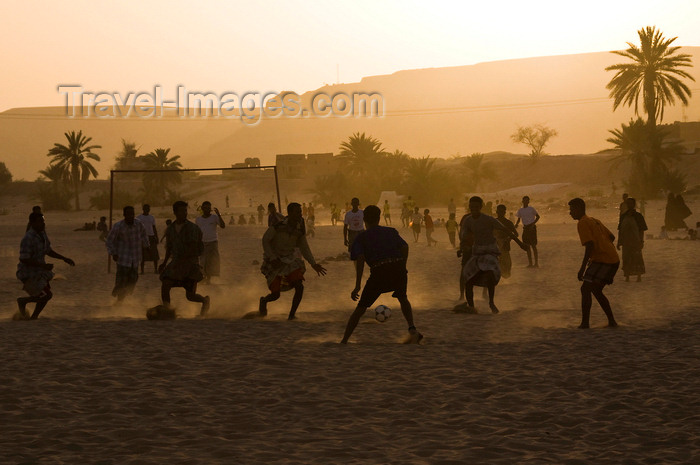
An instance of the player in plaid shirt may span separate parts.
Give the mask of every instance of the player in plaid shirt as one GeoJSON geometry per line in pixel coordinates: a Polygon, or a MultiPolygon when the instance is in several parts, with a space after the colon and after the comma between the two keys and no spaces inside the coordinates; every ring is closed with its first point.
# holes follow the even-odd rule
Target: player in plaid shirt
{"type": "Polygon", "coordinates": [[[142,248],[149,249],[149,240],[144,225],[139,221],[135,219],[135,211],[133,206],[127,206],[123,208],[124,219],[116,223],[109,232],[106,242],[107,250],[117,265],[115,284],[112,294],[119,304],[128,295],[132,293],[138,279],[138,267],[142,259],[142,248]]]}

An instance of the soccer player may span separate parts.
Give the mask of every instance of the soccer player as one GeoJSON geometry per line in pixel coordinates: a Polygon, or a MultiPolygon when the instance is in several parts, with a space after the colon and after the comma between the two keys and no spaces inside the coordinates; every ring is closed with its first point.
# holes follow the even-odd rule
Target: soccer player
{"type": "Polygon", "coordinates": [[[391,208],[387,198],[385,201],[383,207],[383,213],[385,224],[386,225],[391,225],[391,208]]]}
{"type": "Polygon", "coordinates": [[[430,211],[429,209],[424,209],[423,221],[425,225],[426,235],[428,247],[434,244],[436,245],[438,241],[432,238],[432,234],[434,231],[434,224],[431,216],[429,215],[430,211]]]}
{"type": "Polygon", "coordinates": [[[494,302],[495,288],[501,276],[501,272],[498,258],[500,254],[496,241],[494,230],[498,229],[505,233],[525,251],[527,247],[495,218],[481,213],[484,202],[479,196],[469,198],[469,209],[471,215],[464,218],[461,226],[460,239],[465,240],[471,239],[473,243],[471,256],[464,266],[462,272],[466,286],[465,291],[468,307],[474,307],[473,290],[474,285],[485,287],[488,291],[489,306],[493,314],[500,313],[494,302]]]}
{"type": "Polygon", "coordinates": [[[589,329],[589,320],[592,303],[592,296],[594,296],[607,316],[609,328],[618,326],[613,315],[609,301],[603,293],[603,288],[607,285],[612,284],[615,275],[619,267],[620,261],[614,244],[615,236],[597,219],[587,216],[585,202],[580,198],[574,198],[568,202],[571,217],[579,222],[577,228],[581,243],[585,247],[585,251],[582,263],[578,273],[578,280],[583,282],[581,286],[582,302],[582,318],[579,329],[589,329]]]}
{"type": "Polygon", "coordinates": [[[411,215],[411,223],[410,223],[414,237],[414,242],[416,243],[418,242],[421,230],[421,225],[423,221],[423,216],[419,212],[419,208],[415,206],[411,215]]]}
{"type": "Polygon", "coordinates": [[[455,218],[455,213],[450,213],[449,218],[445,224],[445,227],[447,231],[451,245],[455,248],[456,246],[456,234],[458,230],[458,224],[455,218]]]}
{"type": "Polygon", "coordinates": [[[276,207],[274,203],[270,202],[267,207],[268,215],[268,227],[273,226],[286,218],[282,214],[276,211],[276,207]]]}
{"type": "Polygon", "coordinates": [[[537,232],[536,225],[540,218],[540,216],[534,207],[529,206],[530,199],[527,195],[522,198],[522,203],[523,207],[519,209],[516,213],[517,220],[515,224],[516,229],[522,219],[523,226],[522,241],[526,246],[527,248],[528,263],[529,262],[528,268],[538,268],[537,232]],[[534,254],[534,265],[532,259],[534,254]]]}
{"type": "Polygon", "coordinates": [[[496,219],[511,233],[510,235],[499,229],[495,229],[494,233],[498,247],[501,253],[499,256],[499,262],[501,269],[501,273],[502,277],[507,278],[511,277],[512,263],[510,253],[511,248],[510,247],[511,235],[518,236],[518,233],[512,221],[505,217],[506,211],[506,206],[502,204],[499,204],[496,209],[497,216],[496,219]]]}
{"type": "Polygon", "coordinates": [[[111,295],[117,298],[117,305],[121,304],[125,297],[132,293],[138,280],[138,268],[140,263],[143,268],[143,251],[149,249],[150,244],[146,229],[142,222],[135,218],[135,211],[133,206],[124,206],[123,211],[124,219],[114,224],[106,239],[106,248],[117,266],[114,288],[111,295]]]}
{"type": "Polygon", "coordinates": [[[351,251],[351,247],[354,240],[357,235],[364,230],[363,221],[363,210],[359,210],[359,199],[355,197],[351,199],[351,209],[345,213],[343,232],[344,240],[344,245],[347,246],[349,251],[351,251]]]}
{"type": "Polygon", "coordinates": [[[267,303],[279,299],[281,292],[293,289],[295,290],[289,315],[287,320],[293,320],[303,297],[304,286],[303,285],[305,269],[304,261],[297,254],[296,249],[298,248],[302,256],[320,276],[326,274],[326,269],[321,265],[316,263],[306,238],[306,230],[302,215],[302,207],[297,203],[290,203],[287,208],[288,216],[283,220],[269,227],[262,239],[264,254],[261,272],[266,278],[270,293],[266,296],[260,298],[259,307],[259,313],[263,316],[267,315],[267,303]]]}
{"type": "Polygon", "coordinates": [[[29,215],[29,229],[25,234],[21,242],[18,268],[16,274],[17,278],[23,283],[23,289],[30,295],[26,297],[19,297],[17,301],[20,313],[25,320],[30,318],[26,309],[27,304],[32,303],[36,304],[30,319],[37,319],[39,315],[53,296],[49,283],[53,276],[53,264],[46,264],[45,256],[62,260],[70,266],[76,266],[73,260],[57,253],[51,248],[49,240],[45,232],[45,222],[42,213],[34,212],[29,215]]]}
{"type": "Polygon", "coordinates": [[[157,273],[159,257],[158,247],[159,241],[157,233],[156,222],[154,216],[150,214],[150,205],[144,204],[142,207],[142,213],[136,217],[144,226],[148,237],[149,247],[143,250],[141,265],[141,274],[144,274],[145,262],[148,261],[153,261],[154,265],[154,273],[157,273]]]}
{"type": "Polygon", "coordinates": [[[211,214],[212,207],[210,201],[204,201],[201,206],[202,211],[202,215],[196,218],[195,222],[202,232],[202,239],[204,246],[203,254],[200,259],[204,275],[204,283],[209,284],[212,277],[218,277],[220,274],[220,257],[218,247],[218,240],[217,227],[224,229],[226,225],[220,214],[218,209],[214,207],[215,215],[211,214]]]}
{"type": "Polygon", "coordinates": [[[173,203],[173,212],[176,218],[165,231],[166,243],[166,254],[163,262],[159,268],[161,283],[161,297],[164,306],[170,308],[170,290],[174,287],[183,287],[186,293],[186,297],[189,301],[201,303],[200,317],[205,315],[210,308],[210,297],[197,294],[197,283],[203,279],[199,259],[204,249],[201,230],[198,226],[187,219],[188,213],[188,204],[180,200],[173,203]]]}
{"type": "Polygon", "coordinates": [[[371,306],[382,293],[393,292],[392,296],[398,299],[403,314],[409,327],[409,343],[419,343],[423,336],[417,330],[414,324],[411,305],[407,297],[407,274],[406,263],[409,249],[408,245],[400,236],[396,229],[379,225],[381,212],[378,206],[370,205],[365,209],[364,222],[366,226],[366,230],[358,235],[351,248],[351,258],[357,262],[355,287],[351,293],[352,300],[359,301],[354,311],[349,318],[341,344],[346,344],[367,308],[371,306]],[[370,267],[370,275],[360,296],[361,284],[365,261],[370,267]]]}

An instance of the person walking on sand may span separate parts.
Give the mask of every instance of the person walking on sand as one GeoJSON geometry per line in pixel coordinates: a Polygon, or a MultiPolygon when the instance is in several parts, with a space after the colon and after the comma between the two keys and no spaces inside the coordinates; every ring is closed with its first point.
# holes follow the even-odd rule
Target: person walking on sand
{"type": "Polygon", "coordinates": [[[642,251],[644,244],[644,234],[648,229],[643,215],[636,210],[636,199],[629,197],[626,199],[627,207],[626,212],[621,216],[618,228],[618,235],[617,250],[622,249],[622,268],[625,277],[625,281],[629,281],[629,276],[637,276],[637,282],[641,282],[641,277],[645,272],[645,266],[642,251]]]}
{"type": "Polygon", "coordinates": [[[587,216],[585,202],[580,198],[574,198],[568,202],[570,209],[570,216],[578,222],[577,228],[581,243],[585,248],[584,256],[578,274],[578,280],[582,282],[581,288],[582,300],[582,318],[579,329],[589,329],[589,321],[593,295],[595,297],[608,318],[608,326],[613,327],[617,326],[609,301],[603,293],[603,288],[613,283],[614,277],[619,267],[619,257],[614,245],[615,236],[597,219],[587,216]]]}
{"type": "Polygon", "coordinates": [[[265,276],[270,293],[266,296],[260,298],[258,312],[263,316],[267,315],[267,303],[278,300],[282,292],[293,289],[295,290],[289,315],[287,320],[293,320],[303,297],[304,288],[303,284],[305,271],[304,258],[319,276],[326,275],[326,269],[321,265],[316,263],[306,238],[306,230],[302,215],[302,207],[297,203],[290,203],[287,208],[288,216],[283,220],[269,227],[263,236],[262,243],[264,254],[261,273],[265,276]],[[297,252],[297,248],[301,254],[301,258],[297,252]]]}
{"type": "Polygon", "coordinates": [[[473,242],[471,258],[467,261],[462,270],[466,284],[465,291],[467,303],[470,308],[474,308],[473,286],[485,287],[488,292],[489,306],[493,314],[500,313],[494,302],[495,288],[501,278],[501,272],[498,258],[500,254],[494,233],[496,229],[500,230],[518,244],[524,251],[527,247],[509,230],[496,219],[480,212],[484,204],[480,197],[474,196],[469,199],[469,208],[471,215],[464,219],[460,233],[465,239],[469,239],[473,242]]]}
{"type": "Polygon", "coordinates": [[[135,210],[133,206],[124,206],[123,212],[124,219],[114,224],[106,239],[106,246],[109,254],[117,265],[114,287],[112,291],[112,296],[117,298],[117,305],[121,304],[126,296],[132,294],[138,280],[139,263],[143,267],[143,252],[148,250],[151,245],[144,225],[139,219],[135,218],[135,210]]]}
{"type": "Polygon", "coordinates": [[[494,233],[497,245],[500,251],[499,259],[499,263],[501,270],[501,276],[504,278],[508,278],[511,276],[512,264],[510,253],[511,247],[510,248],[511,236],[518,236],[518,233],[512,221],[505,217],[506,211],[506,206],[502,204],[499,204],[496,209],[497,216],[496,218],[510,234],[507,233],[499,229],[494,229],[494,233]]]}
{"type": "Polygon", "coordinates": [[[385,225],[391,225],[391,208],[387,198],[385,201],[383,207],[383,218],[384,216],[385,225]]]}
{"type": "Polygon", "coordinates": [[[363,221],[363,210],[359,210],[359,199],[355,197],[351,199],[351,209],[346,212],[344,219],[343,235],[344,237],[344,244],[348,249],[350,251],[352,243],[357,235],[364,230],[363,221]]]}
{"type": "Polygon", "coordinates": [[[141,274],[144,274],[145,262],[148,261],[153,261],[154,267],[154,273],[157,273],[159,258],[158,246],[159,242],[156,225],[156,221],[154,216],[150,214],[150,205],[144,204],[142,207],[142,213],[135,218],[142,223],[146,231],[148,237],[149,247],[144,249],[142,253],[141,270],[141,274]]]}
{"type": "Polygon", "coordinates": [[[30,228],[25,233],[20,245],[19,261],[16,274],[17,278],[23,283],[23,289],[30,296],[17,298],[19,313],[22,319],[36,319],[46,306],[53,296],[50,285],[50,280],[54,278],[53,264],[46,264],[45,256],[61,260],[71,266],[75,266],[75,262],[71,259],[55,252],[52,248],[49,240],[45,232],[45,221],[42,213],[34,212],[29,215],[29,222],[30,228]],[[26,308],[29,303],[36,303],[34,310],[30,318],[26,308]]]}
{"type": "Polygon", "coordinates": [[[367,230],[358,235],[352,246],[351,258],[357,262],[355,287],[351,293],[352,301],[360,300],[348,321],[341,343],[346,344],[360,320],[366,311],[382,293],[393,292],[392,296],[398,299],[403,314],[408,325],[409,343],[419,343],[424,336],[416,330],[413,319],[412,308],[407,296],[407,270],[406,265],[409,249],[408,245],[401,237],[396,229],[379,225],[380,219],[380,210],[377,206],[371,205],[365,209],[364,222],[367,230]],[[370,275],[360,295],[364,265],[365,261],[370,267],[370,275]]]}
{"type": "Polygon", "coordinates": [[[188,220],[188,204],[180,199],[173,204],[173,212],[176,218],[165,231],[166,243],[166,254],[163,262],[159,268],[161,283],[161,294],[162,302],[165,307],[170,308],[170,290],[174,287],[181,287],[185,289],[186,297],[188,301],[201,303],[200,316],[204,316],[208,311],[210,306],[210,297],[197,294],[197,284],[204,278],[199,263],[199,256],[204,252],[203,235],[201,229],[194,223],[188,220]]]}
{"type": "Polygon", "coordinates": [[[540,220],[540,216],[534,207],[529,206],[530,199],[527,195],[522,198],[522,203],[523,207],[519,209],[516,213],[517,220],[515,224],[516,229],[518,225],[522,220],[523,225],[522,242],[527,246],[528,268],[538,268],[539,266],[538,260],[537,239],[537,232],[536,223],[540,220]],[[533,262],[533,255],[534,257],[534,265],[533,262]]]}
{"type": "Polygon", "coordinates": [[[430,209],[424,209],[423,221],[425,225],[427,243],[429,248],[432,245],[436,245],[438,241],[433,239],[432,234],[434,231],[434,226],[432,218],[429,213],[430,213],[430,209]]]}
{"type": "Polygon", "coordinates": [[[218,209],[214,208],[215,215],[211,214],[212,207],[210,201],[204,201],[201,206],[202,211],[202,215],[196,218],[195,222],[202,232],[202,239],[204,248],[200,260],[203,269],[204,277],[204,283],[209,284],[212,277],[216,277],[220,276],[220,256],[218,246],[218,238],[217,227],[224,229],[226,225],[220,214],[218,209]]]}
{"type": "Polygon", "coordinates": [[[423,221],[423,216],[419,212],[419,207],[414,207],[413,212],[411,216],[411,220],[410,224],[414,237],[414,242],[416,243],[418,242],[421,230],[421,224],[423,221]]]}
{"type": "Polygon", "coordinates": [[[456,235],[459,226],[455,218],[455,213],[450,213],[449,218],[445,224],[446,231],[447,231],[450,242],[453,248],[456,248],[456,235]]]}

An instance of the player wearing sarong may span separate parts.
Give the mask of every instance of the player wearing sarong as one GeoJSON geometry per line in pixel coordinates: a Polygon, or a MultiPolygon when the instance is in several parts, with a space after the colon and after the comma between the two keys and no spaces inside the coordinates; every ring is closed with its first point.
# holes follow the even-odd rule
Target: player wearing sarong
{"type": "Polygon", "coordinates": [[[38,212],[34,212],[29,215],[29,228],[26,232],[21,242],[18,268],[16,274],[17,278],[23,283],[23,289],[30,295],[26,297],[19,297],[17,301],[20,315],[24,320],[30,318],[26,309],[27,304],[32,303],[36,304],[34,311],[31,315],[31,319],[37,319],[39,315],[53,296],[49,282],[53,277],[53,264],[46,264],[45,256],[62,260],[70,266],[76,265],[73,260],[57,253],[51,247],[50,242],[45,232],[45,224],[43,215],[38,212]]]}
{"type": "Polygon", "coordinates": [[[177,218],[167,228],[165,233],[166,241],[166,254],[163,262],[159,268],[161,283],[161,297],[164,306],[170,308],[170,290],[174,287],[184,287],[187,300],[203,304],[199,315],[204,316],[210,308],[210,297],[197,294],[197,284],[204,278],[199,263],[199,257],[202,253],[204,248],[202,237],[202,232],[198,226],[187,219],[188,205],[185,201],[176,201],[173,205],[173,212],[177,218]]]}
{"type": "Polygon", "coordinates": [[[115,280],[112,296],[117,297],[117,304],[121,303],[127,295],[132,294],[138,279],[138,264],[143,263],[142,258],[143,250],[149,250],[149,241],[145,226],[135,217],[134,206],[125,206],[123,210],[124,219],[114,224],[106,239],[106,246],[109,254],[117,265],[115,280]]]}
{"type": "Polygon", "coordinates": [[[460,233],[461,239],[473,239],[472,256],[463,267],[462,272],[466,286],[465,290],[468,307],[474,308],[473,287],[478,286],[486,287],[488,291],[489,306],[493,314],[500,312],[494,302],[495,288],[501,278],[501,272],[498,258],[500,254],[494,234],[495,229],[501,230],[519,245],[525,251],[525,245],[496,219],[480,212],[484,202],[480,197],[474,196],[469,199],[469,208],[471,216],[465,218],[460,233]]]}
{"type": "Polygon", "coordinates": [[[350,317],[341,343],[346,344],[362,316],[382,293],[393,292],[392,296],[398,299],[403,314],[406,320],[410,337],[408,342],[417,343],[424,337],[417,331],[414,324],[411,305],[407,297],[407,274],[406,263],[409,249],[408,245],[400,236],[396,229],[379,225],[381,212],[378,206],[370,205],[364,209],[364,222],[367,229],[357,236],[351,248],[351,259],[356,261],[356,280],[355,287],[351,293],[351,298],[355,301],[359,300],[356,308],[350,317]],[[361,284],[365,261],[370,267],[370,275],[360,296],[361,284]]]}
{"type": "Polygon", "coordinates": [[[620,261],[614,244],[615,236],[600,221],[585,214],[586,208],[584,200],[577,197],[568,202],[571,217],[579,222],[577,227],[581,243],[585,248],[584,258],[578,273],[578,280],[582,282],[581,288],[582,298],[582,319],[579,328],[584,329],[589,328],[589,321],[593,295],[595,297],[608,318],[608,326],[613,327],[617,326],[609,301],[603,293],[603,288],[607,285],[612,284],[615,275],[619,267],[620,261]]]}
{"type": "Polygon", "coordinates": [[[293,320],[303,297],[304,286],[303,286],[305,267],[304,258],[319,275],[326,275],[326,269],[321,265],[316,263],[306,238],[306,230],[302,216],[302,207],[297,203],[290,203],[287,208],[288,216],[269,227],[262,239],[264,254],[261,272],[265,276],[270,293],[266,296],[260,298],[259,307],[259,313],[263,316],[267,315],[267,303],[279,299],[281,292],[293,289],[295,290],[288,319],[293,320]],[[297,249],[301,252],[301,258],[297,252],[297,249]]]}

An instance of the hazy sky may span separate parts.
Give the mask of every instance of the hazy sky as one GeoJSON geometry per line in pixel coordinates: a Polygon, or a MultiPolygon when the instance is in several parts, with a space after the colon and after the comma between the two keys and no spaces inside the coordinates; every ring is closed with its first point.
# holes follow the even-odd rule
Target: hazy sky
{"type": "Polygon", "coordinates": [[[62,105],[63,97],[55,90],[59,84],[79,84],[91,91],[147,91],[157,84],[173,94],[178,83],[192,90],[220,92],[273,91],[291,90],[301,93],[335,81],[338,65],[340,82],[355,82],[366,76],[391,73],[404,69],[466,65],[481,62],[536,56],[604,51],[626,48],[625,41],[637,42],[636,30],[647,25],[656,25],[669,37],[677,36],[679,45],[700,46],[700,1],[656,0],[571,2],[559,1],[420,2],[408,1],[154,1],[72,1],[48,2],[4,0],[0,4],[0,39],[2,43],[2,90],[0,94],[0,111],[21,106],[62,105]]]}

